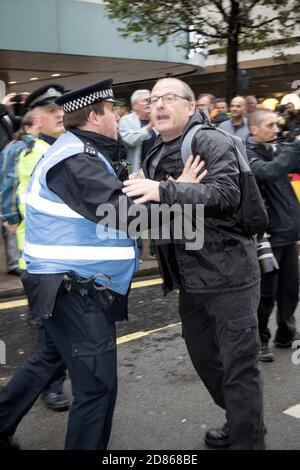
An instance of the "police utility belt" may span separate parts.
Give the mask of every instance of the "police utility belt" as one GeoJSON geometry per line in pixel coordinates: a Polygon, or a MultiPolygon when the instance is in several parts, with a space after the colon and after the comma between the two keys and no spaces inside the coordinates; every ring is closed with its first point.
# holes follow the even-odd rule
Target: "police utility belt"
{"type": "Polygon", "coordinates": [[[78,294],[82,296],[88,295],[96,301],[100,308],[106,312],[110,307],[115,299],[114,295],[107,288],[111,283],[110,277],[104,274],[100,273],[96,273],[92,276],[88,278],[84,278],[80,276],[74,271],[69,271],[64,275],[62,283],[58,289],[57,296],[73,295],[78,294]],[[96,278],[103,280],[103,284],[96,282],[96,278]]]}

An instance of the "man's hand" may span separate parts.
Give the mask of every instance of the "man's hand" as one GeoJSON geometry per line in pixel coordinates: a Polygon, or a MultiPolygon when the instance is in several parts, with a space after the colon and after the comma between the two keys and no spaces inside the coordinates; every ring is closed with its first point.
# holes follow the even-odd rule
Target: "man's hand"
{"type": "Polygon", "coordinates": [[[20,103],[23,104],[24,104],[26,100],[30,93],[28,92],[17,93],[15,92],[11,92],[4,96],[1,102],[1,104],[2,104],[8,108],[11,112],[13,110],[13,106],[17,103],[16,100],[15,101],[17,95],[21,96],[21,100],[20,103]]]}
{"type": "Polygon", "coordinates": [[[19,95],[21,95],[21,104],[25,104],[25,102],[27,98],[30,94],[29,92],[23,92],[19,95]]]}
{"type": "Polygon", "coordinates": [[[141,204],[149,201],[156,202],[160,202],[159,186],[159,182],[148,179],[130,179],[132,180],[127,180],[123,183],[125,187],[121,190],[129,197],[134,197],[141,196],[134,200],[134,204],[141,204]]]}
{"type": "Polygon", "coordinates": [[[16,233],[17,229],[19,224],[11,224],[7,223],[6,225],[5,223],[5,227],[7,231],[8,232],[14,234],[16,233]]]}
{"type": "Polygon", "coordinates": [[[204,178],[207,174],[207,170],[203,170],[205,163],[201,159],[198,154],[194,159],[193,155],[190,155],[187,160],[185,165],[183,171],[179,177],[175,181],[172,177],[168,177],[168,180],[174,181],[182,183],[200,183],[204,178]]]}
{"type": "Polygon", "coordinates": [[[129,179],[131,180],[132,179],[145,179],[145,177],[142,169],[139,170],[129,175],[129,179]]]}
{"type": "Polygon", "coordinates": [[[151,132],[153,128],[153,123],[150,121],[145,127],[145,129],[149,132],[151,132]]]}
{"type": "Polygon", "coordinates": [[[10,111],[16,103],[15,98],[17,94],[18,93],[12,92],[12,93],[8,93],[8,94],[4,96],[1,102],[1,104],[2,104],[8,108],[10,111]]]}

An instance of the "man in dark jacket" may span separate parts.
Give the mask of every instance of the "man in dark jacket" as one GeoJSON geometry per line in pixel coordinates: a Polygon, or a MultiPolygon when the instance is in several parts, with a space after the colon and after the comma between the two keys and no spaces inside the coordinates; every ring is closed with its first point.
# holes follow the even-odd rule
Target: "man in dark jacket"
{"type": "Polygon", "coordinates": [[[262,275],[261,290],[261,298],[258,309],[259,329],[261,344],[259,359],[268,362],[274,360],[273,353],[267,348],[271,336],[268,327],[268,321],[276,300],[277,302],[277,321],[278,327],[274,342],[277,347],[291,347],[293,341],[299,339],[299,335],[296,330],[294,314],[298,301],[299,282],[298,259],[298,241],[300,237],[300,210],[298,201],[290,183],[288,173],[300,172],[300,136],[297,137],[293,143],[284,143],[276,146],[269,143],[276,138],[279,130],[277,124],[278,116],[267,110],[257,110],[249,115],[251,134],[247,141],[247,151],[249,162],[265,201],[269,217],[269,223],[268,232],[271,237],[271,245],[279,266],[279,270],[262,275]]]}
{"type": "Polygon", "coordinates": [[[192,126],[203,121],[202,115],[196,110],[193,92],[183,81],[168,78],[159,80],[152,90],[150,98],[152,120],[161,137],[148,155],[143,167],[145,176],[152,179],[126,181],[124,191],[129,196],[137,197],[136,204],[154,200],[171,206],[175,203],[180,205],[191,204],[195,210],[198,204],[204,205],[204,243],[201,249],[188,250],[185,244],[172,240],[158,244],[157,250],[166,292],[179,288],[179,312],[181,317],[184,337],[193,365],[216,403],[226,410],[227,423],[224,427],[207,431],[205,442],[212,447],[224,447],[230,445],[232,449],[264,449],[262,382],[257,365],[259,341],[256,311],[260,296],[259,289],[260,277],[255,245],[252,239],[247,237],[238,225],[235,213],[240,203],[239,169],[235,155],[226,136],[213,129],[197,131],[192,142],[193,155],[200,155],[208,172],[201,184],[180,183],[175,181],[182,171],[181,145],[184,136],[192,126]]]}

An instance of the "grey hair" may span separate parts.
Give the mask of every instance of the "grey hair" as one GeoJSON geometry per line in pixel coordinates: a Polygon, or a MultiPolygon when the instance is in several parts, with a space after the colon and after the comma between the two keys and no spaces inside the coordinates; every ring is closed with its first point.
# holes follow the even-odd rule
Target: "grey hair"
{"type": "Polygon", "coordinates": [[[163,78],[158,80],[155,85],[165,81],[171,81],[176,82],[182,86],[185,97],[190,101],[195,101],[195,96],[193,91],[189,85],[183,81],[176,78],[173,78],[169,77],[167,78],[163,78]]]}
{"type": "Polygon", "coordinates": [[[136,101],[137,101],[143,96],[150,94],[150,90],[146,89],[138,89],[132,94],[130,100],[132,106],[136,101]]]}
{"type": "Polygon", "coordinates": [[[259,127],[266,117],[266,116],[271,114],[277,116],[274,112],[268,109],[258,109],[248,115],[248,123],[249,127],[251,126],[255,126],[259,127]]]}

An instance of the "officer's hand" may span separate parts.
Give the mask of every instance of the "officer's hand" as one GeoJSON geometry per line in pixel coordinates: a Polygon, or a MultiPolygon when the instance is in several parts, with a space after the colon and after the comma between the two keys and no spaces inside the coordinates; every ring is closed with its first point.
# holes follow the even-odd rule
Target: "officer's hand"
{"type": "Polygon", "coordinates": [[[133,200],[135,204],[142,204],[149,201],[158,202],[160,201],[159,186],[159,182],[148,179],[132,179],[130,180],[124,181],[124,188],[121,190],[129,197],[137,198],[133,200]]]}
{"type": "Polygon", "coordinates": [[[194,159],[193,155],[190,155],[187,160],[185,166],[181,175],[175,180],[171,177],[168,177],[168,180],[174,181],[182,183],[200,183],[204,178],[207,174],[207,170],[204,169],[205,163],[201,159],[198,154],[194,159]]]}

